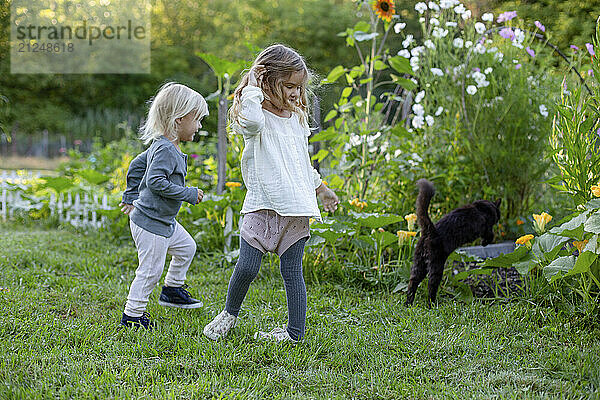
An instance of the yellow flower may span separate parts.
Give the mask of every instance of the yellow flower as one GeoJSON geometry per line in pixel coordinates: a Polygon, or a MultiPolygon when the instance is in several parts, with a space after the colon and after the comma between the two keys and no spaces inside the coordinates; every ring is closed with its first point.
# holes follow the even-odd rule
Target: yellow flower
{"type": "Polygon", "coordinates": [[[322,180],[322,184],[326,185],[324,186],[329,186],[328,183],[324,180],[322,180]]]}
{"type": "Polygon", "coordinates": [[[410,213],[412,214],[409,214],[404,217],[408,224],[408,230],[413,232],[415,224],[417,217],[415,213],[410,213]]]}
{"type": "Polygon", "coordinates": [[[241,187],[241,183],[237,182],[227,182],[226,181],[225,186],[229,188],[234,188],[241,187]]]}
{"type": "Polygon", "coordinates": [[[313,223],[315,220],[314,218],[309,218],[309,225],[313,223]]]}
{"type": "Polygon", "coordinates": [[[408,242],[417,234],[415,233],[417,232],[400,230],[401,231],[397,231],[397,235],[399,239],[398,243],[400,247],[403,243],[408,242]]]}
{"type": "Polygon", "coordinates": [[[552,216],[546,213],[547,212],[542,212],[542,214],[533,214],[534,222],[535,220],[534,227],[539,233],[540,233],[544,232],[546,224],[552,220],[552,216]]]}
{"type": "Polygon", "coordinates": [[[374,5],[373,3],[373,8],[380,19],[384,21],[390,22],[394,14],[395,10],[394,0],[375,0],[374,5]]]}
{"type": "Polygon", "coordinates": [[[348,203],[360,209],[361,210],[367,206],[367,204],[366,202],[362,202],[357,198],[354,199],[350,201],[349,199],[348,203]]]}
{"type": "Polygon", "coordinates": [[[596,197],[600,197],[600,182],[599,185],[594,185],[591,187],[591,191],[594,196],[596,197]]]}
{"type": "Polygon", "coordinates": [[[583,250],[589,241],[590,240],[585,240],[581,241],[575,241],[572,243],[574,247],[578,249],[579,253],[583,252],[583,250]]]}
{"type": "Polygon", "coordinates": [[[527,234],[518,238],[515,243],[519,245],[524,245],[528,247],[529,248],[531,248],[531,240],[535,237],[531,234],[527,234]]]}

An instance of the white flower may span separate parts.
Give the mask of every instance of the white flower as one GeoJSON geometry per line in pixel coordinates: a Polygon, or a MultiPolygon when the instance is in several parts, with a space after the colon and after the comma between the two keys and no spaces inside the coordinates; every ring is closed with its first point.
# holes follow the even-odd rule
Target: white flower
{"type": "Polygon", "coordinates": [[[435,2],[431,1],[428,4],[429,9],[435,11],[439,11],[440,9],[440,8],[435,2]]]}
{"type": "Polygon", "coordinates": [[[430,25],[437,26],[439,25],[439,20],[436,18],[432,18],[430,20],[429,19],[430,25]]]}
{"type": "Polygon", "coordinates": [[[474,95],[477,91],[477,87],[473,85],[469,85],[466,89],[467,93],[471,95],[474,95]]]}
{"type": "Polygon", "coordinates": [[[420,13],[418,14],[423,14],[427,9],[427,5],[423,2],[418,2],[415,6],[415,10],[420,13]]]}
{"type": "Polygon", "coordinates": [[[547,117],[548,115],[548,110],[546,106],[542,104],[542,105],[539,106],[539,110],[540,114],[544,117],[547,117]]]}
{"type": "Polygon", "coordinates": [[[465,42],[465,48],[470,48],[472,46],[473,42],[469,40],[465,42]]]}
{"type": "Polygon", "coordinates": [[[420,17],[419,20],[420,23],[424,23],[425,22],[425,18],[424,17],[420,17]]]}
{"type": "Polygon", "coordinates": [[[418,92],[416,96],[415,97],[415,103],[420,103],[422,99],[423,99],[425,95],[425,91],[423,90],[419,92],[418,92]]]}
{"type": "Polygon", "coordinates": [[[513,46],[522,49],[523,47],[522,43],[525,39],[525,34],[523,30],[517,28],[514,32],[515,37],[512,43],[513,46]]]}
{"type": "Polygon", "coordinates": [[[398,55],[406,58],[410,58],[411,56],[410,52],[406,49],[402,49],[404,50],[401,50],[397,53],[398,55]]]}
{"type": "Polygon", "coordinates": [[[418,55],[422,53],[425,51],[425,47],[423,46],[417,46],[410,50],[412,56],[415,57],[420,56],[418,55]]]}
{"type": "Polygon", "coordinates": [[[446,9],[454,7],[455,5],[459,3],[457,0],[441,0],[440,2],[440,6],[442,9],[446,9]]]}
{"type": "Polygon", "coordinates": [[[488,48],[487,52],[490,53],[494,53],[499,50],[498,49],[498,48],[494,46],[495,47],[488,48]]]}
{"type": "Polygon", "coordinates": [[[432,35],[436,38],[442,38],[448,35],[448,30],[437,27],[434,27],[432,33],[432,35]]]}
{"type": "Polygon", "coordinates": [[[462,48],[464,44],[464,42],[462,38],[458,37],[453,40],[453,46],[457,48],[462,48]]]}
{"type": "Polygon", "coordinates": [[[494,17],[493,13],[484,13],[481,18],[484,21],[489,22],[493,21],[494,17]]]}
{"type": "Polygon", "coordinates": [[[424,107],[420,104],[417,103],[412,106],[412,109],[416,116],[421,116],[421,118],[424,114],[424,107]]]}
{"type": "Polygon", "coordinates": [[[418,64],[419,62],[419,57],[412,57],[410,60],[410,64],[413,71],[417,71],[420,68],[418,64]]]}
{"type": "Polygon", "coordinates": [[[414,41],[413,36],[414,35],[410,34],[406,36],[406,37],[402,43],[402,44],[404,48],[408,48],[414,41]]]}
{"type": "Polygon", "coordinates": [[[503,53],[499,52],[494,54],[494,59],[499,62],[501,63],[503,59],[503,53]]]}
{"type": "Polygon", "coordinates": [[[413,118],[411,122],[411,123],[414,128],[419,129],[423,127],[424,125],[424,117],[419,115],[414,117],[413,118]]]}
{"type": "Polygon", "coordinates": [[[448,21],[450,22],[447,22],[444,24],[448,27],[456,27],[457,25],[457,23],[453,21],[448,21]]]}
{"type": "Polygon", "coordinates": [[[394,153],[394,157],[397,157],[402,154],[402,150],[401,149],[397,149],[394,153]]]}
{"type": "Polygon", "coordinates": [[[441,115],[442,111],[443,113],[444,108],[440,106],[440,108],[439,106],[435,113],[435,116],[437,116],[441,115]]]}
{"type": "Polygon", "coordinates": [[[361,136],[359,136],[361,135],[351,134],[349,141],[352,146],[357,146],[361,144],[362,143],[361,136]]]}
{"type": "Polygon", "coordinates": [[[486,74],[490,74],[493,70],[493,68],[491,67],[489,67],[485,69],[484,72],[486,74]]]}
{"type": "Polygon", "coordinates": [[[478,42],[474,49],[475,52],[479,54],[484,54],[486,53],[486,49],[484,45],[478,42]]]}
{"type": "Polygon", "coordinates": [[[435,45],[431,40],[427,39],[424,43],[425,47],[429,48],[430,49],[435,50],[436,46],[435,45]]]}
{"type": "Polygon", "coordinates": [[[476,22],[475,25],[475,31],[476,29],[477,33],[482,34],[486,31],[486,25],[480,22],[476,22]]]}
{"type": "Polygon", "coordinates": [[[471,11],[472,10],[468,10],[466,11],[461,15],[464,21],[465,20],[466,20],[470,18],[472,14],[471,11]]]}
{"type": "Polygon", "coordinates": [[[434,76],[442,76],[444,75],[442,70],[438,68],[431,68],[430,70],[434,76]]]}
{"type": "Polygon", "coordinates": [[[403,23],[399,22],[394,25],[394,30],[397,34],[406,27],[406,23],[403,23]]]}
{"type": "Polygon", "coordinates": [[[466,12],[466,8],[461,4],[460,4],[455,7],[454,8],[454,12],[458,14],[462,14],[466,12]]]}
{"type": "Polygon", "coordinates": [[[478,71],[476,71],[472,73],[473,80],[474,79],[475,80],[478,87],[486,87],[491,83],[486,79],[486,75],[478,71]]]}
{"type": "Polygon", "coordinates": [[[434,119],[431,115],[427,115],[425,118],[425,120],[428,126],[432,126],[434,123],[434,119]]]}

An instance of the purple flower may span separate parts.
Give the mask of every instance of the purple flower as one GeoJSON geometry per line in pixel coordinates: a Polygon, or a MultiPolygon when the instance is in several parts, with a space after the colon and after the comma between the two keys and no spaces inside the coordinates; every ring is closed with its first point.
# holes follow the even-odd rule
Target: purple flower
{"type": "Polygon", "coordinates": [[[578,47],[574,45],[570,45],[570,48],[574,50],[574,51],[578,51],[579,49],[578,47]]]}
{"type": "Polygon", "coordinates": [[[586,43],[585,45],[590,55],[593,56],[595,55],[595,53],[593,45],[589,43],[586,43]]]}
{"type": "Polygon", "coordinates": [[[194,159],[198,158],[199,157],[198,154],[191,154],[190,156],[194,159]]]}
{"type": "Polygon", "coordinates": [[[533,59],[535,56],[535,52],[530,47],[526,47],[526,51],[533,59]]]}
{"type": "Polygon", "coordinates": [[[508,11],[499,15],[498,20],[497,18],[497,23],[506,22],[504,21],[509,21],[514,18],[517,17],[517,11],[508,11]]]}
{"type": "Polygon", "coordinates": [[[480,68],[474,67],[476,68],[471,69],[476,72],[480,72],[480,68]]]}
{"type": "Polygon", "coordinates": [[[534,23],[535,25],[540,31],[545,32],[545,26],[538,21],[535,21],[534,23]]]}
{"type": "Polygon", "coordinates": [[[521,68],[522,66],[520,63],[515,65],[515,69],[517,69],[517,70],[521,68]]]}
{"type": "Polygon", "coordinates": [[[512,41],[515,37],[515,35],[512,29],[510,28],[504,28],[499,31],[499,35],[504,38],[506,39],[510,39],[512,41]]]}
{"type": "Polygon", "coordinates": [[[588,76],[594,76],[594,73],[592,69],[590,69],[586,72],[588,72],[588,76]]]}

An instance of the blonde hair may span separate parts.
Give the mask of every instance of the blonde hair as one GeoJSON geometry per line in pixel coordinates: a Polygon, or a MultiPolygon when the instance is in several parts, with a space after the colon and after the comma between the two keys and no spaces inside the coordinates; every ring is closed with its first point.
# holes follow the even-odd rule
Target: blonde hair
{"type": "Polygon", "coordinates": [[[239,123],[239,116],[241,108],[241,92],[249,84],[249,73],[251,69],[258,65],[264,66],[266,70],[262,77],[261,84],[266,100],[271,101],[289,111],[297,113],[301,123],[308,125],[308,94],[310,91],[309,84],[312,80],[313,76],[312,72],[308,69],[302,56],[294,50],[281,44],[276,44],[268,47],[261,52],[256,58],[250,70],[245,71],[240,80],[240,82],[234,93],[233,104],[229,111],[229,120],[231,124],[239,123]],[[304,72],[304,78],[300,93],[298,104],[291,104],[284,98],[282,89],[284,81],[289,78],[291,74],[297,72],[304,72]],[[269,98],[273,95],[274,99],[269,98]]]}
{"type": "Polygon", "coordinates": [[[177,139],[177,126],[176,119],[184,117],[191,112],[195,112],[195,120],[208,115],[208,106],[203,96],[190,88],[184,85],[173,82],[168,82],[161,87],[151,102],[150,108],[145,122],[140,128],[140,139],[146,144],[164,135],[168,139],[172,141],[177,139]]]}

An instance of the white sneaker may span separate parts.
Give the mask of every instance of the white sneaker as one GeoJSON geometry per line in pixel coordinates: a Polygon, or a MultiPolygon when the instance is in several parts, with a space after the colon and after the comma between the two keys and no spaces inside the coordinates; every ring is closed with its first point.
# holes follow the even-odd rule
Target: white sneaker
{"type": "Polygon", "coordinates": [[[223,338],[227,336],[228,332],[234,327],[236,323],[237,317],[230,314],[225,310],[224,310],[213,319],[213,321],[206,325],[203,331],[204,335],[213,340],[218,340],[223,338]]]}
{"type": "Polygon", "coordinates": [[[286,342],[288,341],[293,343],[297,343],[297,341],[291,338],[287,330],[280,328],[275,328],[269,332],[262,332],[260,331],[255,333],[254,338],[256,340],[270,340],[278,342],[286,342]]]}

